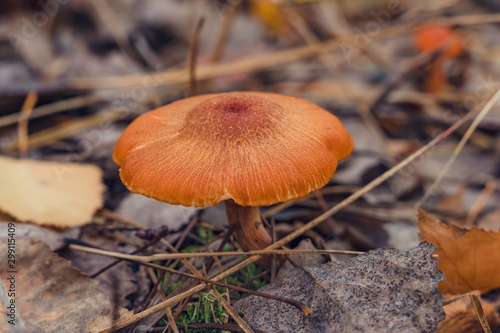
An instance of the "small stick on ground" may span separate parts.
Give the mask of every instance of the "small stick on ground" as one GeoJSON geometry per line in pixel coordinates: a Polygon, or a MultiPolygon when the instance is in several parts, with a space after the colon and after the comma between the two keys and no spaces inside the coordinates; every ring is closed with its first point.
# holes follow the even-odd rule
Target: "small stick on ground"
{"type": "Polygon", "coordinates": [[[131,260],[143,262],[151,262],[160,260],[175,259],[183,259],[218,256],[240,256],[244,255],[248,256],[280,254],[278,255],[297,254],[307,255],[310,254],[332,254],[355,255],[360,255],[366,253],[359,251],[327,250],[320,249],[316,250],[266,250],[243,252],[245,251],[215,252],[185,253],[176,253],[156,254],[148,256],[139,256],[104,250],[91,247],[87,247],[75,244],[70,244],[69,248],[76,250],[124,259],[127,260],[131,260]]]}
{"type": "Polygon", "coordinates": [[[38,100],[38,94],[31,90],[28,94],[22,106],[18,121],[18,140],[19,154],[21,158],[26,158],[27,151],[28,147],[28,121],[32,112],[33,108],[38,100]]]}
{"type": "MultiPolygon", "coordinates": [[[[270,281],[271,283],[275,281],[277,274],[278,265],[276,255],[274,254],[272,255],[271,272],[271,276],[270,281]]],[[[271,231],[272,243],[275,243],[276,241],[275,219],[274,216],[271,220],[271,231]]]]}
{"type": "MultiPolygon", "coordinates": [[[[222,252],[224,247],[228,242],[231,236],[234,232],[234,228],[231,226],[229,226],[227,231],[217,250],[218,253],[222,252]]],[[[212,256],[212,260],[208,263],[206,269],[208,274],[214,262],[215,258],[217,258],[215,254],[212,256]]]]}
{"type": "Polygon", "coordinates": [[[478,295],[472,294],[469,295],[473,306],[478,319],[485,333],[492,333],[492,331],[490,327],[483,309],[478,295]]]}
{"type": "MultiPolygon", "coordinates": [[[[255,333],[252,329],[240,316],[232,307],[230,304],[230,295],[229,288],[226,287],[227,300],[223,298],[214,286],[212,286],[212,291],[213,289],[214,294],[221,303],[224,308],[229,314],[237,323],[240,328],[246,333],[255,333]]],[[[221,264],[217,257],[213,257],[217,264],[222,275],[224,271],[221,264]]],[[[224,283],[227,283],[225,279],[224,278],[224,283]]]]}
{"type": "Polygon", "coordinates": [[[220,27],[217,36],[215,44],[210,56],[210,63],[217,63],[220,59],[222,55],[228,34],[230,30],[231,25],[234,19],[236,12],[242,1],[243,0],[236,0],[236,2],[232,1],[229,1],[227,8],[224,12],[224,16],[220,27]]]}
{"type": "Polygon", "coordinates": [[[199,19],[192,38],[190,51],[189,56],[189,61],[188,65],[189,73],[189,88],[187,93],[187,97],[195,96],[197,94],[196,79],[196,72],[195,74],[196,67],[196,63],[198,52],[199,42],[201,33],[205,20],[203,17],[199,19]]]}
{"type": "MultiPolygon", "coordinates": [[[[172,313],[171,307],[167,307],[165,310],[165,313],[167,317],[169,324],[171,328],[174,333],[179,333],[179,331],[172,313]]],[[[159,281],[155,274],[154,270],[152,268],[148,267],[146,269],[148,274],[153,282],[156,283],[159,281]]],[[[166,296],[162,290],[159,290],[160,295],[162,299],[162,301],[166,301],[166,296]]]]}

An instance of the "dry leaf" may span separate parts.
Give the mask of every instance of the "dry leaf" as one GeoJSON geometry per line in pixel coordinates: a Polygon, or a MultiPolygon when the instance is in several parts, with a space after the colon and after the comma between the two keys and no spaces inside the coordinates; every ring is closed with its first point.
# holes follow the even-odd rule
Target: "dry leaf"
{"type": "MultiPolygon", "coordinates": [[[[436,333],[481,333],[483,330],[469,297],[465,297],[457,301],[444,306],[446,315],[446,319],[439,323],[436,333]]],[[[494,305],[482,299],[480,299],[482,307],[485,313],[486,318],[490,326],[492,327],[500,324],[500,318],[496,310],[494,305]]]]}
{"type": "Polygon", "coordinates": [[[91,222],[93,213],[102,206],[102,194],[105,188],[101,180],[102,172],[98,167],[91,165],[75,164],[28,160],[19,160],[0,156],[0,209],[18,220],[59,227],[69,227],[81,225],[91,222]]]}
{"type": "Polygon", "coordinates": [[[276,295],[290,297],[302,302],[311,308],[313,312],[310,317],[306,317],[298,310],[287,304],[267,299],[251,296],[238,301],[234,306],[235,310],[244,314],[245,321],[252,327],[270,332],[434,332],[438,324],[445,317],[442,305],[443,297],[438,291],[437,284],[444,276],[436,267],[437,260],[431,256],[436,247],[427,243],[421,243],[418,247],[404,253],[392,248],[378,249],[342,262],[306,267],[307,271],[316,279],[316,284],[304,270],[296,268],[283,279],[260,289],[260,291],[276,295]]]}
{"type": "Polygon", "coordinates": [[[421,210],[418,215],[419,239],[436,244],[438,248],[435,253],[439,256],[438,268],[445,274],[446,280],[439,283],[439,291],[444,294],[459,295],[474,290],[479,290],[483,293],[500,287],[500,247],[500,232],[487,231],[474,226],[469,230],[452,225],[446,225],[421,210]]]}
{"type": "MultiPolygon", "coordinates": [[[[112,321],[113,316],[122,319],[132,315],[132,312],[118,307],[114,308],[112,302],[97,287],[98,283],[70,266],[69,262],[55,254],[43,243],[36,243],[26,240],[18,240],[15,244],[16,260],[15,273],[8,272],[6,256],[2,256],[0,263],[0,299],[2,303],[2,308],[6,309],[10,302],[6,292],[11,287],[8,278],[13,274],[15,275],[15,287],[16,325],[12,326],[7,322],[10,318],[4,315],[0,318],[0,332],[13,332],[15,327],[20,332],[95,332],[108,326],[112,321]]],[[[0,247],[0,253],[7,253],[7,244],[3,243],[0,247]]]]}

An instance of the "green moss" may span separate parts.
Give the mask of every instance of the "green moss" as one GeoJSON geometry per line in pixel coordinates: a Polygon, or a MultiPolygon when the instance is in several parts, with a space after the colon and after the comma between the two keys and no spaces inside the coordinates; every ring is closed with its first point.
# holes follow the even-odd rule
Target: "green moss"
{"type": "MultiPolygon", "coordinates": [[[[192,323],[217,323],[221,324],[230,318],[224,309],[220,300],[216,298],[212,289],[209,292],[202,294],[197,304],[188,307],[185,314],[181,314],[177,321],[177,325],[184,326],[186,332],[221,332],[213,329],[200,329],[194,330],[188,329],[186,325],[192,323]]],[[[221,294],[221,297],[226,297],[226,294],[221,294]]]]}

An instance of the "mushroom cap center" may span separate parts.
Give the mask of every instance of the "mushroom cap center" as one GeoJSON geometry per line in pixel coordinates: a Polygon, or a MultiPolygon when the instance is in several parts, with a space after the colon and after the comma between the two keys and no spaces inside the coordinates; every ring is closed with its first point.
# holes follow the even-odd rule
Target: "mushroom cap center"
{"type": "Polygon", "coordinates": [[[198,137],[201,133],[206,140],[220,140],[224,141],[239,140],[243,140],[253,137],[267,137],[276,131],[276,127],[280,122],[284,115],[284,111],[282,107],[275,103],[258,96],[252,95],[233,96],[229,95],[219,95],[208,99],[196,106],[187,114],[185,124],[183,130],[181,131],[182,135],[190,136],[196,134],[198,137]]]}

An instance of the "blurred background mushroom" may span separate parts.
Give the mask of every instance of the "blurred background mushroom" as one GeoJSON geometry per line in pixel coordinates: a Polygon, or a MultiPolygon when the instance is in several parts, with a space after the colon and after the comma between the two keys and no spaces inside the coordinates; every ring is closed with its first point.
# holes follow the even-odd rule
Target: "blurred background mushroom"
{"type": "MultiPolygon", "coordinates": [[[[424,89],[431,93],[439,93],[444,91],[450,82],[449,76],[462,76],[466,74],[462,71],[454,75],[452,70],[445,71],[445,66],[448,61],[456,60],[452,68],[465,68],[456,62],[465,52],[464,40],[454,28],[447,26],[428,26],[416,30],[413,37],[417,49],[422,52],[440,52],[426,66],[424,77],[424,89]]],[[[463,81],[463,76],[460,80],[463,81]]]]}

